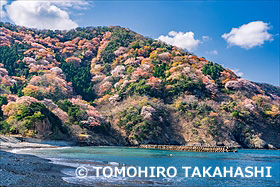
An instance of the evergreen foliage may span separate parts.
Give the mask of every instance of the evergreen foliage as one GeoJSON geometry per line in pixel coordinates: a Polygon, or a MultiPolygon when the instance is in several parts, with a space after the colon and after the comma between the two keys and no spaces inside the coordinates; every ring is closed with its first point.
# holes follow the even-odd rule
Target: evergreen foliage
{"type": "Polygon", "coordinates": [[[23,75],[27,77],[29,73],[29,69],[25,62],[21,61],[23,58],[23,52],[26,50],[27,46],[22,44],[15,44],[10,47],[6,46],[1,46],[0,49],[0,62],[4,64],[5,69],[7,70],[10,76],[21,76],[23,75]]]}

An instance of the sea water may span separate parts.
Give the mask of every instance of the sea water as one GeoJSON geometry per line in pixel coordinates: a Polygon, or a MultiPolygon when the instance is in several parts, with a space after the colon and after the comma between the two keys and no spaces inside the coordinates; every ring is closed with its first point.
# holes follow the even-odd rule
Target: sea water
{"type": "Polygon", "coordinates": [[[252,187],[257,186],[267,186],[272,187],[280,186],[280,150],[240,150],[236,153],[187,152],[145,149],[122,147],[65,147],[67,148],[49,149],[33,149],[24,152],[34,154],[52,160],[53,163],[73,167],[61,171],[68,176],[62,178],[69,183],[82,184],[92,186],[222,186],[234,186],[243,187],[248,186],[252,187]],[[235,168],[239,167],[243,168],[250,167],[271,167],[270,172],[271,177],[261,177],[260,174],[256,177],[243,177],[239,176],[235,177],[206,177],[192,176],[186,177],[183,167],[201,168],[206,167],[218,167],[222,169],[225,167],[229,168],[231,167],[235,168]],[[97,177],[93,167],[155,167],[165,167],[163,168],[173,167],[177,168],[177,173],[175,177],[130,177],[116,176],[106,177],[101,174],[97,177]],[[75,172],[77,167],[84,167],[88,169],[88,176],[84,178],[77,178],[75,172]]]}

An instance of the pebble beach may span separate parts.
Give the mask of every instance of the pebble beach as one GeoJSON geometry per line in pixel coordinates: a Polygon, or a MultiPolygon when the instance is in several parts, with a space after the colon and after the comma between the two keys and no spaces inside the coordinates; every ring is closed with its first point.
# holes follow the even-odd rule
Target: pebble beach
{"type": "Polygon", "coordinates": [[[20,187],[24,186],[33,187],[55,187],[65,186],[69,187],[76,186],[82,186],[78,185],[70,184],[62,180],[62,176],[66,176],[60,171],[68,166],[63,166],[50,163],[50,160],[44,159],[36,156],[24,154],[18,154],[12,153],[15,149],[36,148],[55,148],[56,146],[49,145],[45,144],[41,144],[24,142],[14,143],[4,142],[0,142],[0,186],[7,186],[20,187]]]}

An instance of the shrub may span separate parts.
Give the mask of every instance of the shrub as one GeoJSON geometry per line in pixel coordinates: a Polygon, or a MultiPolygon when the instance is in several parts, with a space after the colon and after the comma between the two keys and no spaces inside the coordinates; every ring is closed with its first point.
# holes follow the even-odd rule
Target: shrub
{"type": "Polygon", "coordinates": [[[236,106],[236,102],[232,101],[233,102],[224,103],[223,102],[222,107],[225,111],[229,112],[233,111],[234,107],[236,106]]]}
{"type": "Polygon", "coordinates": [[[196,102],[189,103],[183,102],[179,100],[178,99],[175,103],[175,108],[182,114],[186,114],[192,116],[193,113],[195,117],[197,115],[208,115],[213,109],[209,106],[204,103],[200,103],[196,102]]]}
{"type": "Polygon", "coordinates": [[[41,103],[37,102],[33,102],[29,104],[22,104],[22,103],[17,105],[17,112],[15,113],[11,113],[6,121],[7,123],[11,124],[10,129],[12,132],[17,133],[25,134],[30,130],[35,130],[36,128],[36,123],[45,120],[51,124],[51,132],[54,133],[58,133],[67,135],[69,130],[65,127],[64,127],[60,119],[53,113],[47,109],[45,105],[41,103]]]}
{"type": "Polygon", "coordinates": [[[165,81],[165,85],[172,85],[172,88],[166,91],[164,97],[166,98],[170,97],[173,98],[179,95],[185,93],[183,92],[188,91],[200,97],[203,97],[209,95],[208,91],[206,90],[205,86],[200,79],[196,80],[194,80],[189,77],[187,77],[182,75],[177,79],[169,80],[165,81]]]}
{"type": "Polygon", "coordinates": [[[236,110],[235,109],[232,113],[232,117],[236,118],[240,118],[240,112],[236,110]]]}
{"type": "Polygon", "coordinates": [[[210,75],[213,80],[217,81],[219,79],[220,75],[220,74],[224,69],[221,65],[211,62],[207,62],[209,63],[205,64],[202,70],[203,74],[205,74],[210,75]]]}
{"type": "Polygon", "coordinates": [[[72,123],[81,125],[80,121],[87,119],[87,112],[83,110],[82,111],[78,105],[73,105],[70,101],[66,100],[63,101],[61,101],[57,102],[58,107],[65,111],[69,116],[69,122],[72,123]]]}
{"type": "Polygon", "coordinates": [[[158,65],[159,64],[155,65],[154,70],[153,76],[160,78],[164,78],[166,77],[165,72],[168,68],[168,65],[166,63],[162,63],[164,64],[158,65]]]}
{"type": "Polygon", "coordinates": [[[160,138],[161,134],[162,127],[169,123],[166,119],[167,114],[166,113],[164,109],[160,106],[144,106],[136,105],[134,106],[130,106],[125,108],[120,112],[119,112],[117,120],[117,125],[125,129],[126,132],[128,137],[130,138],[132,137],[140,143],[142,142],[146,142],[153,141],[156,139],[160,138]]]}
{"type": "Polygon", "coordinates": [[[1,121],[3,116],[2,105],[6,105],[8,102],[6,97],[2,96],[0,96],[0,119],[1,121]]]}
{"type": "Polygon", "coordinates": [[[10,126],[11,128],[10,124],[5,121],[0,121],[0,132],[1,134],[5,134],[10,133],[10,126]]]}

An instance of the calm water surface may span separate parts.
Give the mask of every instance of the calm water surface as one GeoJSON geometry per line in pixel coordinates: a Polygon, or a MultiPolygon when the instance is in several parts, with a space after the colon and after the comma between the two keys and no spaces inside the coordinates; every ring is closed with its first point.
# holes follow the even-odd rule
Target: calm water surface
{"type": "MultiPolygon", "coordinates": [[[[26,150],[21,153],[35,154],[42,157],[51,159],[53,163],[76,167],[83,166],[90,170],[87,178],[80,179],[75,176],[75,169],[64,169],[62,172],[70,176],[62,178],[67,182],[79,184],[83,184],[95,186],[222,186],[251,186],[267,186],[272,187],[280,186],[280,150],[240,150],[236,153],[214,153],[184,152],[161,150],[154,150],[133,148],[121,147],[68,147],[60,149],[38,149],[26,150]],[[166,168],[173,166],[177,168],[178,174],[173,178],[153,178],[137,177],[133,178],[123,177],[114,177],[106,178],[102,176],[97,178],[91,166],[125,166],[146,167],[154,166],[156,167],[161,166],[166,168]],[[203,167],[210,167],[214,168],[218,166],[222,169],[224,167],[231,167],[235,168],[240,167],[243,169],[248,166],[257,167],[271,167],[271,178],[260,177],[244,178],[239,177],[233,178],[228,177],[224,178],[216,177],[212,178],[208,177],[204,178],[194,177],[190,177],[186,178],[182,166],[189,167],[199,167],[201,172],[203,167]]],[[[213,170],[210,170],[210,174],[213,174],[213,170]]]]}

